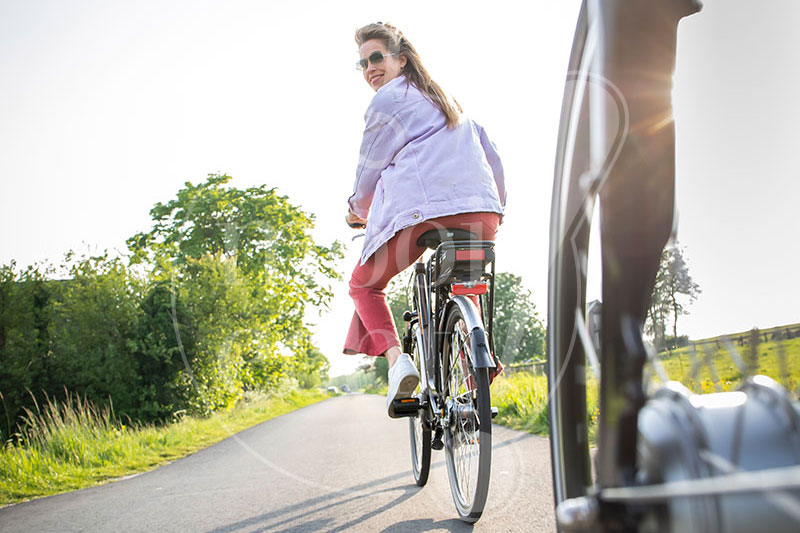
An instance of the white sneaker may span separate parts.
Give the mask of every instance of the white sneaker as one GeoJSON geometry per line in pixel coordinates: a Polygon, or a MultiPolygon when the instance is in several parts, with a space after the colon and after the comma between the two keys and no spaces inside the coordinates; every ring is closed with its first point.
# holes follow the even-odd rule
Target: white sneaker
{"type": "Polygon", "coordinates": [[[419,375],[413,362],[408,354],[403,353],[398,358],[395,363],[388,371],[388,382],[387,409],[389,417],[394,418],[399,418],[394,414],[393,400],[411,397],[419,382],[419,375]]]}

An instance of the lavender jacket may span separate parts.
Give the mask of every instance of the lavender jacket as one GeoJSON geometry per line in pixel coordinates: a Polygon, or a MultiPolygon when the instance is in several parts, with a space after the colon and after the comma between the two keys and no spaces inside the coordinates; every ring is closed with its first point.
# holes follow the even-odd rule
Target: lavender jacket
{"type": "Polygon", "coordinates": [[[362,264],[398,231],[426,220],[468,212],[495,212],[503,215],[506,197],[502,164],[493,144],[479,125],[463,116],[457,128],[447,129],[443,113],[402,75],[378,89],[365,115],[366,126],[362,141],[353,194],[349,199],[350,209],[357,215],[368,220],[361,260],[362,264]]]}

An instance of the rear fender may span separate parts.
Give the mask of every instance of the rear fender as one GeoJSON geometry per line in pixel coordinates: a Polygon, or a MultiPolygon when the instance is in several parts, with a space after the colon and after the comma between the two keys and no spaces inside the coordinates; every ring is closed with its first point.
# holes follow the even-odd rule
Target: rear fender
{"type": "Polygon", "coordinates": [[[445,316],[450,313],[450,308],[454,306],[458,306],[465,321],[469,334],[471,350],[474,356],[474,369],[485,368],[495,369],[495,364],[491,357],[488,340],[478,311],[472,300],[465,296],[460,295],[452,297],[448,302],[445,316]]]}

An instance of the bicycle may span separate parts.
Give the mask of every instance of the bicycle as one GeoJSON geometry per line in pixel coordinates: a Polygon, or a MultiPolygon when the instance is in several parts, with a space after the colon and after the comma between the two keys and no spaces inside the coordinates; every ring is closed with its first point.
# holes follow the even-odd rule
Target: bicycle
{"type": "Polygon", "coordinates": [[[675,188],[675,148],[671,112],[671,76],[675,63],[678,20],[699,10],[696,1],[618,1],[583,3],[573,44],[559,134],[551,220],[548,307],[548,363],[550,435],[556,517],[560,531],[797,531],[800,523],[800,408],[786,389],[767,376],[756,376],[741,365],[744,382],[737,391],[696,394],[664,375],[660,389],[646,386],[645,367],[649,364],[658,371],[658,359],[644,341],[643,328],[661,254],[672,232],[675,188]],[[602,306],[596,345],[586,325],[587,262],[593,211],[598,198],[602,207],[599,218],[602,249],[602,306]],[[587,404],[587,362],[591,363],[599,381],[596,453],[590,451],[587,404]],[[606,125],[618,124],[616,133],[606,125]]]}
{"type": "Polygon", "coordinates": [[[461,520],[472,523],[479,519],[485,507],[490,476],[492,421],[497,412],[490,403],[490,371],[494,369],[492,332],[494,287],[494,242],[477,240],[475,234],[459,229],[435,229],[422,234],[417,243],[434,251],[427,261],[415,263],[411,279],[413,286],[413,306],[403,315],[407,324],[403,340],[404,351],[413,357],[420,376],[419,386],[411,398],[395,400],[395,414],[409,417],[409,427],[413,475],[418,486],[424,486],[428,480],[432,449],[445,451],[449,482],[455,506],[461,520]],[[479,297],[480,312],[469,296],[479,297]],[[486,330],[481,315],[488,318],[486,330]]]}

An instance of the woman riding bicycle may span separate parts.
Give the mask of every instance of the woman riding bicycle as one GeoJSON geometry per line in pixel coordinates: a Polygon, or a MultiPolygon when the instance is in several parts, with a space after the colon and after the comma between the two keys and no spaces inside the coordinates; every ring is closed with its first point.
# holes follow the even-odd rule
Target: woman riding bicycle
{"type": "Polygon", "coordinates": [[[392,278],[417,260],[426,249],[416,243],[419,236],[430,229],[455,228],[469,230],[482,240],[493,240],[502,216],[506,198],[502,165],[496,150],[480,126],[462,115],[458,103],[448,98],[423,67],[419,55],[405,36],[394,26],[378,22],[358,29],[355,36],[360,58],[358,65],[366,81],[376,92],[365,115],[366,126],[362,141],[353,194],[349,199],[347,223],[353,227],[366,227],[366,235],[360,260],[353,271],[349,285],[355,311],[345,343],[344,353],[386,357],[390,367],[387,406],[389,416],[394,417],[392,400],[411,396],[420,379],[408,354],[403,354],[384,290],[392,278]]]}

